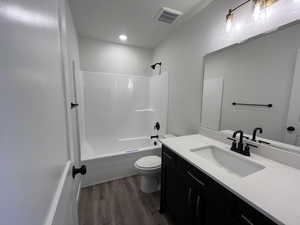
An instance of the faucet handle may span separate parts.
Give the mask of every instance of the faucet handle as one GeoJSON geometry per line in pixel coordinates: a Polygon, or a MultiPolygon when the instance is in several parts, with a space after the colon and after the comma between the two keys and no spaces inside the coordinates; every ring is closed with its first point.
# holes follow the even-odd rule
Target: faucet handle
{"type": "Polygon", "coordinates": [[[227,139],[232,141],[236,141],[236,139],[229,137],[227,137],[227,139]]]}
{"type": "Polygon", "coordinates": [[[258,146],[248,143],[247,144],[249,147],[258,148],[258,146]]]}
{"type": "Polygon", "coordinates": [[[249,143],[246,143],[245,150],[244,148],[243,155],[248,156],[250,156],[250,146],[255,148],[259,148],[258,147],[249,143]]]}
{"type": "Polygon", "coordinates": [[[226,139],[233,141],[231,146],[231,150],[236,152],[237,150],[237,143],[236,139],[229,137],[226,139]]]}
{"type": "Polygon", "coordinates": [[[237,151],[237,143],[235,139],[232,143],[231,150],[233,151],[237,151]]]}
{"type": "Polygon", "coordinates": [[[270,143],[265,141],[259,140],[258,139],[258,143],[263,144],[270,145],[270,143]]]}

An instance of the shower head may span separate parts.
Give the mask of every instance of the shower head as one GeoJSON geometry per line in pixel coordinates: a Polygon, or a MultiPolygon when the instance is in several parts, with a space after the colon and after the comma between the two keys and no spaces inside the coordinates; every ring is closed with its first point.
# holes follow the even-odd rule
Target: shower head
{"type": "Polygon", "coordinates": [[[155,70],[155,67],[158,65],[162,66],[162,63],[160,62],[158,63],[156,63],[152,65],[151,66],[152,69],[155,70]]]}

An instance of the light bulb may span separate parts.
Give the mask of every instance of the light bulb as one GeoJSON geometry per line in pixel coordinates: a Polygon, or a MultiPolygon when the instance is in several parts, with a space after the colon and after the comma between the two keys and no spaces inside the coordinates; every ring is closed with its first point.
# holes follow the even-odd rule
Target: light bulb
{"type": "Polygon", "coordinates": [[[231,30],[233,21],[233,15],[230,9],[229,12],[226,17],[226,31],[229,32],[231,30]]]}
{"type": "Polygon", "coordinates": [[[258,20],[260,17],[262,4],[261,6],[262,3],[261,0],[256,0],[255,3],[253,12],[253,16],[255,20],[258,20]]]}
{"type": "Polygon", "coordinates": [[[125,34],[121,34],[119,37],[120,40],[123,41],[127,41],[127,36],[125,34]]]}

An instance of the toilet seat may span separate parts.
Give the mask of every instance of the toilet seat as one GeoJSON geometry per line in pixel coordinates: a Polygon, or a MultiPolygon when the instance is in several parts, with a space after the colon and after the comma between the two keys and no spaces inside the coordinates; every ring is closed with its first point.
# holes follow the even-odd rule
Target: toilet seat
{"type": "Polygon", "coordinates": [[[147,157],[143,157],[136,161],[135,165],[138,169],[145,170],[155,170],[160,168],[161,166],[161,158],[158,156],[145,156],[147,157]]]}

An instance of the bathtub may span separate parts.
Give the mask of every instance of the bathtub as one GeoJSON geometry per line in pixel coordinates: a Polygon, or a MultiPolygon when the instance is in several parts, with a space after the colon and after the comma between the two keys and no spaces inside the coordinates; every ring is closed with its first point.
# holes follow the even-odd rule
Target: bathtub
{"type": "Polygon", "coordinates": [[[148,137],[137,137],[135,138],[121,138],[110,143],[100,143],[94,140],[86,141],[84,144],[84,148],[81,155],[82,161],[87,167],[87,174],[83,178],[82,183],[82,187],[85,187],[109,181],[134,175],[138,174],[138,171],[135,169],[134,164],[136,160],[142,157],[150,155],[161,155],[161,146],[160,142],[156,139],[152,140],[148,137]]]}

